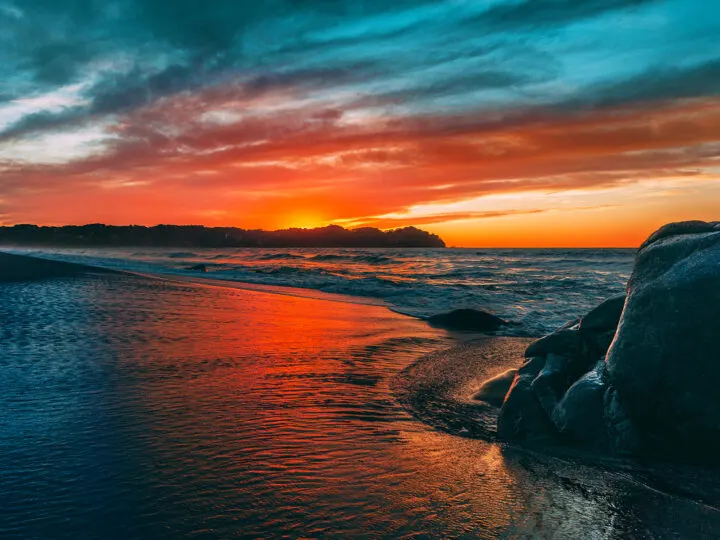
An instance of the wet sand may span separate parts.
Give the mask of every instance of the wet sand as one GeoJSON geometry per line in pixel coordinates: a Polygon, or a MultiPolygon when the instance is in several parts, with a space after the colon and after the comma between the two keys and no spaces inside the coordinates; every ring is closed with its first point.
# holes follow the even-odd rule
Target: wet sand
{"type": "Polygon", "coordinates": [[[480,438],[492,441],[496,439],[497,408],[472,398],[484,381],[508,369],[518,367],[522,361],[524,350],[534,339],[530,338],[486,337],[426,356],[409,366],[394,378],[392,387],[398,399],[414,416],[438,429],[457,435],[480,438]]]}
{"type": "Polygon", "coordinates": [[[462,345],[450,334],[381,307],[274,294],[215,285],[144,278],[120,273],[99,273],[89,268],[64,269],[35,260],[12,263],[32,270],[33,279],[19,280],[17,270],[0,287],[0,371],[4,382],[0,400],[0,533],[3,538],[175,538],[179,536],[223,537],[446,538],[700,538],[720,535],[720,513],[710,484],[719,485],[701,471],[651,476],[637,464],[623,468],[526,450],[493,442],[491,412],[469,398],[483,379],[517,363],[527,341],[493,337],[462,345]],[[672,480],[685,474],[681,491],[672,480]]]}

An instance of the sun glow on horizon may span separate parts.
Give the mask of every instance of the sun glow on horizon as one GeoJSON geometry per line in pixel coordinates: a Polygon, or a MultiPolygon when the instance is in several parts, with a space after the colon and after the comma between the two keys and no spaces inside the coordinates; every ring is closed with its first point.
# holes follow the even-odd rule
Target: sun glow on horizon
{"type": "Polygon", "coordinates": [[[292,212],[287,215],[280,218],[278,229],[285,229],[296,228],[301,229],[312,229],[326,226],[331,223],[321,217],[318,213],[310,212],[300,212],[292,212]]]}

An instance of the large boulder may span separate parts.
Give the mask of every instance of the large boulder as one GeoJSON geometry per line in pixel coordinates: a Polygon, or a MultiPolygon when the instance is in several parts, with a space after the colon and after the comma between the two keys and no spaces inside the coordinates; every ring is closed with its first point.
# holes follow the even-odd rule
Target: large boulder
{"type": "Polygon", "coordinates": [[[667,237],[710,232],[720,230],[720,221],[711,222],[707,222],[695,220],[695,221],[674,222],[665,225],[650,235],[646,241],[641,245],[640,250],[659,240],[667,237]]]}
{"type": "Polygon", "coordinates": [[[720,223],[689,222],[667,225],[651,236],[638,251],[634,270],[628,285],[628,296],[616,335],[606,358],[610,383],[617,391],[616,399],[640,435],[646,449],[653,448],[663,454],[696,457],[711,455],[720,450],[720,223]]]}

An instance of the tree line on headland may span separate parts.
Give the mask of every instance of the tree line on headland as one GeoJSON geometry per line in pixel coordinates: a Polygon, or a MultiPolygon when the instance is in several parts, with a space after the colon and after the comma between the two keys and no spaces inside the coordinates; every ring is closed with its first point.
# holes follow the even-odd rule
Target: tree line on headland
{"type": "Polygon", "coordinates": [[[0,227],[0,244],[70,246],[139,246],[162,247],[380,247],[445,247],[444,241],[438,236],[414,227],[408,227],[385,231],[370,227],[348,229],[335,225],[311,229],[293,228],[273,231],[251,230],[229,227],[207,227],[199,225],[115,226],[100,224],[55,227],[23,224],[0,227]]]}

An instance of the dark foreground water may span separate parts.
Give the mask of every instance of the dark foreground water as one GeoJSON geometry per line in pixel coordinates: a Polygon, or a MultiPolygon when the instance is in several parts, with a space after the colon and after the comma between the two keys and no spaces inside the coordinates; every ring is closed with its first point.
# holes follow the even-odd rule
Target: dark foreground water
{"type": "Polygon", "coordinates": [[[0,538],[497,538],[708,538],[720,532],[720,516],[712,506],[647,488],[632,477],[438,432],[409,416],[397,405],[388,385],[392,377],[420,354],[449,346],[452,339],[420,322],[377,307],[120,276],[96,276],[0,285],[0,538]]]}

